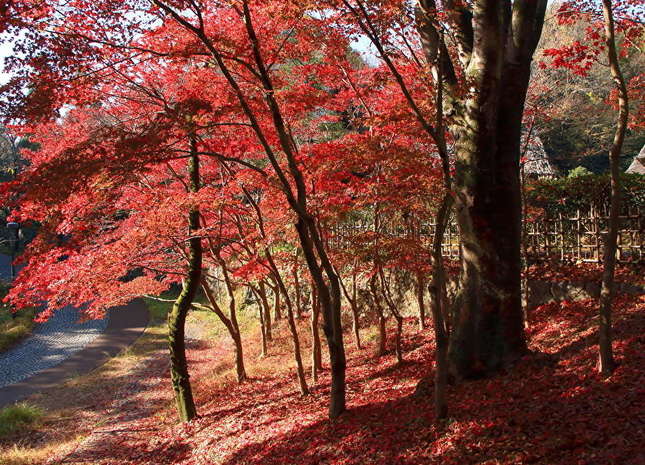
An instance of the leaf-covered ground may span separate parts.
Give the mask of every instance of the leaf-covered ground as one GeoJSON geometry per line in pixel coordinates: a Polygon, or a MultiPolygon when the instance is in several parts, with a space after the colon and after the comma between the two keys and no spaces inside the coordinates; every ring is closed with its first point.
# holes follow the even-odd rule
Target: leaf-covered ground
{"type": "MultiPolygon", "coordinates": [[[[74,452],[63,457],[67,463],[117,464],[276,464],[498,464],[645,464],[642,445],[645,441],[645,299],[641,296],[619,297],[615,312],[615,352],[620,366],[611,378],[603,381],[596,373],[596,311],[594,301],[546,305],[535,310],[529,334],[534,355],[528,356],[504,376],[462,384],[449,389],[450,419],[435,422],[431,399],[412,396],[416,383],[432,367],[431,329],[422,334],[410,322],[406,329],[406,364],[397,368],[393,354],[374,360],[372,345],[358,352],[348,340],[348,413],[332,424],[326,418],[328,373],[324,374],[308,398],[298,395],[287,340],[274,347],[273,355],[255,364],[254,379],[239,386],[221,372],[230,356],[227,343],[193,344],[190,355],[201,418],[186,425],[175,424],[175,415],[170,402],[169,384],[163,373],[147,371],[119,393],[121,397],[105,414],[110,420],[99,427],[74,452]]],[[[250,341],[247,348],[248,358],[254,358],[257,351],[250,341]]]]}

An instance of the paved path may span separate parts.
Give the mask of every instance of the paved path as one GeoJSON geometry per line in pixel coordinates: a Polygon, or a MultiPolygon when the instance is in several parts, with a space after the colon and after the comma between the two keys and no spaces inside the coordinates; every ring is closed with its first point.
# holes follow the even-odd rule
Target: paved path
{"type": "Polygon", "coordinates": [[[78,311],[70,307],[56,313],[48,322],[36,327],[33,335],[0,356],[0,408],[30,395],[61,383],[72,377],[92,371],[133,343],[143,333],[148,321],[148,312],[145,303],[140,300],[136,300],[123,307],[112,309],[106,319],[77,324],[78,311]]]}
{"type": "Polygon", "coordinates": [[[41,371],[57,365],[89,344],[101,334],[108,325],[109,315],[100,320],[91,320],[81,323],[77,322],[81,315],[78,309],[68,306],[55,312],[49,320],[41,324],[36,324],[31,335],[7,351],[0,354],[0,388],[19,382],[41,371]]]}

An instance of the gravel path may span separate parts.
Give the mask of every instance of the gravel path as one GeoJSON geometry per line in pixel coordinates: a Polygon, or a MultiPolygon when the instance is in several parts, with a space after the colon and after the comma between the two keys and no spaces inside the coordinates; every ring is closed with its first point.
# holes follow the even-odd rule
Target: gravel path
{"type": "Polygon", "coordinates": [[[0,354],[0,388],[19,382],[43,370],[56,366],[95,340],[107,328],[109,316],[101,320],[91,320],[81,323],[77,323],[80,313],[78,309],[68,306],[58,311],[46,322],[35,326],[32,335],[6,352],[0,354]]]}

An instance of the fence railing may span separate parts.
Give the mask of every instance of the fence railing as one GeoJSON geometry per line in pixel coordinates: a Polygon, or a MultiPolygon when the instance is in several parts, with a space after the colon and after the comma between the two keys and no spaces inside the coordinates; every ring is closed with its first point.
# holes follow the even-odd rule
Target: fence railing
{"type": "MultiPolygon", "coordinates": [[[[571,262],[601,263],[603,258],[604,244],[608,231],[608,212],[604,209],[589,208],[585,211],[579,210],[569,215],[560,214],[523,221],[523,252],[528,262],[533,263],[552,260],[571,262]]],[[[389,223],[379,226],[377,232],[373,223],[368,221],[360,222],[347,222],[336,225],[327,230],[328,244],[333,248],[347,248],[361,241],[371,241],[378,237],[382,240],[392,239],[419,238],[429,246],[432,242],[436,229],[434,221],[389,223]]],[[[644,234],[643,230],[645,213],[642,208],[631,208],[620,215],[620,227],[618,236],[617,259],[619,263],[641,264],[645,262],[643,250],[644,234]]],[[[460,254],[458,226],[453,217],[445,233],[442,248],[443,256],[453,259],[459,258],[460,254]]]]}

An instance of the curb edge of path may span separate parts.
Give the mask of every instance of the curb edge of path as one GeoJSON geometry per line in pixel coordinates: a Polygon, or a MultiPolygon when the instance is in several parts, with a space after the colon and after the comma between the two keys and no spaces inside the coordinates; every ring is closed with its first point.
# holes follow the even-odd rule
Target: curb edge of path
{"type": "Polygon", "coordinates": [[[99,367],[131,345],[144,333],[149,321],[149,315],[147,307],[142,299],[136,299],[126,305],[111,309],[107,328],[94,341],[57,365],[44,370],[30,377],[19,382],[0,389],[0,408],[7,406],[29,396],[59,385],[74,377],[88,373],[99,367]]]}

